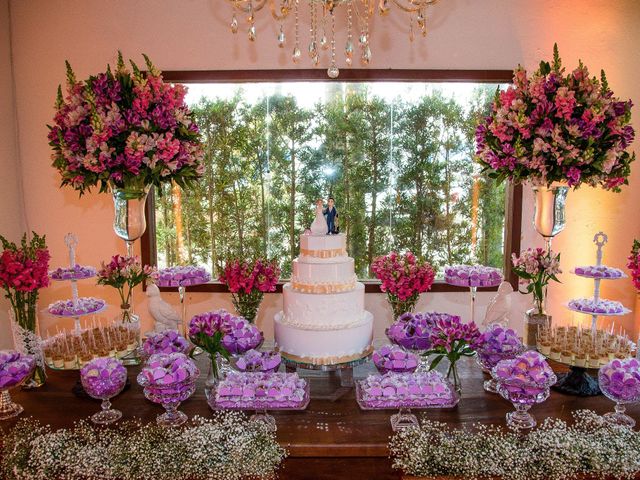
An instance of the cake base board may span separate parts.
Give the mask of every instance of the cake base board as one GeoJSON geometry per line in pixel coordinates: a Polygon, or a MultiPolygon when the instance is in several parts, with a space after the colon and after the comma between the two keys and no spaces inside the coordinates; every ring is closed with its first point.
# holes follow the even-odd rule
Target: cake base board
{"type": "Polygon", "coordinates": [[[356,354],[340,357],[334,357],[316,358],[293,355],[281,350],[279,352],[285,363],[294,366],[308,369],[328,371],[352,368],[367,362],[374,350],[373,345],[369,345],[364,351],[356,354]]]}

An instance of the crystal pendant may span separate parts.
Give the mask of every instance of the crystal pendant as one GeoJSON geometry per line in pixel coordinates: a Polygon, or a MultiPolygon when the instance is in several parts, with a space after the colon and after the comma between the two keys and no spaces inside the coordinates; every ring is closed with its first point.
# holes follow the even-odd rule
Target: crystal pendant
{"type": "Polygon", "coordinates": [[[359,42],[361,46],[363,46],[367,44],[368,40],[367,34],[363,32],[360,36],[359,38],[359,42]]]}
{"type": "Polygon", "coordinates": [[[319,56],[316,54],[312,59],[312,63],[316,66],[319,64],[319,56]]]}
{"type": "Polygon", "coordinates": [[[292,57],[292,59],[294,63],[298,63],[301,57],[301,52],[298,46],[296,45],[293,50],[292,57]]]}
{"type": "Polygon", "coordinates": [[[424,28],[425,23],[425,19],[423,15],[420,12],[417,17],[417,23],[420,28],[424,28]]]}
{"type": "Polygon", "coordinates": [[[346,43],[345,50],[346,54],[353,54],[354,48],[354,46],[352,40],[348,39],[346,43]]]}
{"type": "Polygon", "coordinates": [[[317,45],[315,41],[311,41],[308,49],[310,58],[312,58],[312,59],[318,55],[317,50],[317,45]]]}
{"type": "Polygon", "coordinates": [[[251,26],[248,31],[248,37],[250,41],[255,41],[256,39],[256,30],[255,25],[251,25],[251,26]]]}
{"type": "Polygon", "coordinates": [[[232,34],[236,34],[238,30],[238,22],[236,17],[234,13],[230,26],[232,34]]]}
{"type": "Polygon", "coordinates": [[[280,28],[280,31],[277,38],[279,48],[284,48],[286,38],[283,29],[282,25],[280,28]]]}
{"type": "Polygon", "coordinates": [[[339,69],[336,64],[332,64],[328,69],[327,71],[327,75],[331,78],[334,79],[338,77],[339,75],[339,69]]]}
{"type": "Polygon", "coordinates": [[[366,45],[363,50],[362,54],[361,59],[362,64],[367,65],[370,63],[371,57],[371,50],[369,46],[370,45],[366,45]]]}
{"type": "Polygon", "coordinates": [[[324,50],[328,49],[329,47],[329,43],[327,38],[325,34],[323,34],[320,40],[320,47],[324,50]]]}

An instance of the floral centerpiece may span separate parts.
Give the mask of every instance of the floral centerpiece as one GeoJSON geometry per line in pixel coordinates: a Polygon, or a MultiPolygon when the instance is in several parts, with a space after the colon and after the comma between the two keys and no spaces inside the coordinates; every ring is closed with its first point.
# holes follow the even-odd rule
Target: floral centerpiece
{"type": "Polygon", "coordinates": [[[143,73],[134,62],[130,60],[132,71],[128,71],[120,51],[115,71],[108,66],[106,72],[91,76],[87,80],[78,81],[68,61],[66,93],[59,87],[55,107],[56,111],[49,134],[49,140],[54,152],[52,156],[53,165],[61,175],[62,186],[69,185],[82,194],[96,186],[102,192],[115,188],[138,192],[150,185],[159,186],[164,183],[173,182],[184,188],[199,178],[203,172],[203,152],[198,128],[185,101],[186,88],[182,85],[165,83],[159,70],[144,56],[147,72],[143,73]]]}
{"type": "Polygon", "coordinates": [[[124,322],[136,321],[137,319],[133,312],[130,302],[133,288],[138,285],[156,276],[156,270],[149,266],[142,266],[140,259],[136,256],[128,256],[114,255],[109,263],[102,262],[102,266],[98,273],[98,284],[110,286],[117,289],[121,300],[122,318],[124,322]]]}
{"type": "Polygon", "coordinates": [[[514,71],[513,85],[501,92],[497,92],[490,114],[476,127],[477,160],[489,172],[489,176],[500,181],[507,179],[517,182],[530,180],[536,185],[550,186],[554,181],[577,187],[584,183],[619,192],[621,184],[628,184],[627,178],[630,173],[630,164],[636,157],[627,150],[634,138],[634,130],[630,124],[632,101],[619,101],[609,87],[603,70],[599,79],[590,76],[586,66],[580,62],[577,68],[566,74],[555,44],[553,63],[542,61],[537,71],[530,76],[521,65],[514,71]]]}
{"type": "Polygon", "coordinates": [[[404,313],[413,311],[421,293],[428,291],[432,286],[435,276],[435,272],[429,263],[420,261],[413,253],[409,252],[402,254],[393,251],[388,254],[375,258],[370,269],[381,282],[381,291],[386,293],[393,312],[394,321],[404,313]]]}
{"type": "Polygon", "coordinates": [[[545,288],[550,281],[559,282],[557,275],[561,273],[560,264],[560,254],[556,254],[551,251],[546,252],[543,248],[530,248],[520,253],[520,258],[512,253],[512,258],[513,270],[520,279],[520,283],[526,286],[527,293],[532,293],[534,298],[535,306],[537,313],[544,314],[544,308],[545,288]]]}
{"type": "Polygon", "coordinates": [[[262,259],[258,259],[251,261],[242,261],[238,259],[234,259],[227,262],[218,280],[227,286],[232,295],[233,304],[238,314],[253,323],[256,317],[259,306],[266,292],[274,292],[280,275],[280,269],[275,262],[262,259]]]}
{"type": "Polygon", "coordinates": [[[40,339],[37,330],[37,302],[39,295],[39,290],[49,285],[49,279],[48,272],[50,255],[46,245],[46,238],[33,232],[32,238],[28,241],[26,233],[18,246],[0,235],[3,250],[0,259],[0,285],[5,291],[5,295],[9,300],[11,307],[10,315],[13,321],[14,340],[16,348],[27,354],[35,356],[36,365],[31,378],[26,385],[30,387],[42,386],[46,377],[40,339]]]}
{"type": "Polygon", "coordinates": [[[210,355],[210,367],[207,379],[207,387],[211,388],[220,380],[221,372],[220,357],[228,360],[231,357],[229,352],[222,343],[223,338],[231,329],[229,322],[234,316],[225,310],[221,309],[215,311],[207,312],[193,316],[189,323],[189,337],[192,343],[202,349],[210,355]]]}
{"type": "Polygon", "coordinates": [[[634,243],[630,254],[628,258],[628,262],[627,267],[630,271],[633,284],[637,291],[640,292],[640,241],[634,239],[634,243]]]}
{"type": "Polygon", "coordinates": [[[443,313],[422,313],[429,319],[430,329],[430,345],[428,350],[423,352],[422,356],[435,355],[430,365],[430,370],[434,369],[445,357],[449,363],[446,375],[452,382],[456,391],[461,392],[461,384],[457,369],[457,362],[460,358],[473,356],[480,340],[480,333],[474,322],[463,323],[460,317],[443,313]]]}

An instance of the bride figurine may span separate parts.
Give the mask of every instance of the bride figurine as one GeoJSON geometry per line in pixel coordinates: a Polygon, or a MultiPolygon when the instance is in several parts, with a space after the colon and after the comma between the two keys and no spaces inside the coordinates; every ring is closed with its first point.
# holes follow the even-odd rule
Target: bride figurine
{"type": "Polygon", "coordinates": [[[311,233],[314,235],[325,235],[327,232],[327,223],[324,214],[324,210],[323,201],[319,198],[316,203],[316,215],[314,220],[311,226],[311,233]]]}

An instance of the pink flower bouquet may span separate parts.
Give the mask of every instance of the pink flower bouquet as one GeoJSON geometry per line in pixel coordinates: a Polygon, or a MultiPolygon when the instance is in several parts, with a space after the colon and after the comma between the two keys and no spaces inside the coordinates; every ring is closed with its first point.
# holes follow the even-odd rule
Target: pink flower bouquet
{"type": "Polygon", "coordinates": [[[66,93],[59,86],[55,108],[56,112],[48,137],[54,152],[52,156],[53,164],[62,177],[62,185],[68,185],[82,193],[97,185],[102,193],[110,187],[136,189],[149,185],[159,186],[163,183],[174,181],[183,188],[198,179],[203,173],[203,152],[198,128],[184,100],[186,87],[164,82],[160,72],[145,55],[147,72],[143,74],[131,60],[132,72],[128,71],[119,52],[115,72],[107,66],[107,71],[90,77],[84,81],[78,81],[68,62],[66,93]]]}
{"type": "Polygon", "coordinates": [[[275,262],[262,259],[250,261],[234,259],[227,262],[224,269],[219,278],[220,282],[226,284],[232,295],[232,300],[238,314],[253,323],[256,317],[262,299],[265,292],[274,292],[280,275],[280,269],[275,262]]]}
{"type": "Polygon", "coordinates": [[[548,186],[555,182],[565,182],[575,187],[584,183],[594,186],[600,185],[606,189],[619,191],[622,184],[626,184],[635,155],[627,151],[634,138],[634,130],[630,124],[632,101],[619,101],[610,89],[603,70],[600,81],[591,75],[582,63],[567,76],[555,45],[553,64],[542,61],[538,70],[531,76],[520,66],[514,71],[513,86],[496,94],[491,113],[477,126],[476,137],[478,162],[489,172],[489,176],[500,181],[507,179],[517,182],[530,180],[535,184],[548,186]]]}
{"type": "Polygon", "coordinates": [[[630,270],[633,283],[635,288],[640,292],[640,241],[634,240],[633,248],[629,257],[627,267],[630,270]]]}
{"type": "Polygon", "coordinates": [[[560,254],[556,255],[551,251],[547,252],[541,248],[534,249],[530,248],[521,253],[520,258],[513,254],[512,257],[513,270],[520,279],[520,283],[526,286],[528,293],[533,293],[534,299],[536,305],[537,313],[541,314],[545,313],[543,308],[544,302],[545,288],[550,281],[554,281],[559,282],[557,275],[561,273],[560,264],[560,254]]]}
{"type": "Polygon", "coordinates": [[[429,290],[434,282],[435,272],[429,263],[418,260],[414,254],[410,252],[400,254],[392,251],[388,254],[374,259],[370,269],[381,282],[381,290],[387,293],[387,297],[393,311],[394,320],[404,313],[413,311],[418,300],[420,294],[429,290]]]}

